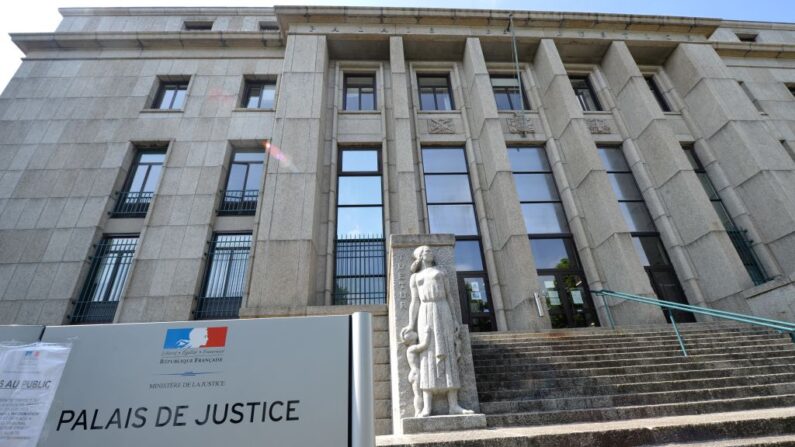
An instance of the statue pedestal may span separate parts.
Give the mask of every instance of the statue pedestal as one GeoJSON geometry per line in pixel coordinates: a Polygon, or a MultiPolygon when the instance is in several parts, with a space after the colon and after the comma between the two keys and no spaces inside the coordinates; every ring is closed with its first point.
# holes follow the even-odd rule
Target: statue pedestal
{"type": "Polygon", "coordinates": [[[448,293],[453,297],[451,311],[456,324],[460,324],[458,370],[461,387],[458,392],[458,401],[461,407],[480,413],[468,327],[462,323],[459,294],[456,278],[453,235],[392,235],[390,239],[388,268],[390,281],[389,288],[389,322],[393,434],[416,433],[430,431],[446,431],[485,427],[485,416],[481,414],[460,415],[448,416],[448,401],[445,394],[434,394],[431,417],[415,418],[414,395],[412,385],[408,380],[410,369],[407,357],[407,347],[401,336],[401,330],[409,324],[411,297],[410,281],[414,250],[420,246],[429,246],[438,269],[444,272],[448,279],[448,293]]]}
{"type": "Polygon", "coordinates": [[[402,420],[403,434],[410,434],[434,432],[483,429],[487,428],[487,422],[484,414],[471,414],[467,415],[458,415],[434,416],[421,418],[415,417],[406,418],[402,420]]]}

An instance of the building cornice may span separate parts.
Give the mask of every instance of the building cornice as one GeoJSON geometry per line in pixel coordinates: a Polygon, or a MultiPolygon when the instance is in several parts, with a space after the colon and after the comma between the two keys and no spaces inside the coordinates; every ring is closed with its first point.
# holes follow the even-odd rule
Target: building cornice
{"type": "Polygon", "coordinates": [[[284,45],[281,33],[277,31],[273,32],[215,32],[210,31],[201,33],[191,32],[137,32],[117,33],[113,32],[81,33],[14,33],[10,34],[12,40],[26,55],[29,51],[61,49],[67,50],[106,49],[165,49],[182,48],[189,49],[234,47],[241,48],[264,47],[279,47],[284,45]]]}
{"type": "Polygon", "coordinates": [[[80,16],[183,16],[187,15],[192,16],[251,16],[274,15],[274,7],[204,7],[200,8],[186,7],[93,7],[91,8],[59,8],[58,11],[63,17],[80,16]]]}
{"type": "Polygon", "coordinates": [[[343,7],[308,6],[275,6],[274,11],[283,27],[292,23],[317,22],[407,24],[448,25],[455,26],[508,26],[509,16],[513,16],[514,24],[519,27],[594,29],[604,29],[688,33],[709,36],[720,26],[723,20],[710,18],[583,13],[461,9],[407,8],[343,7]]]}

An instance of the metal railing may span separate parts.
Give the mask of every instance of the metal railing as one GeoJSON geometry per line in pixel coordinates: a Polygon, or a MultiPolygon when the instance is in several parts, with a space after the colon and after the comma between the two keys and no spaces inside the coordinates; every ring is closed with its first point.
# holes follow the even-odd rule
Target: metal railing
{"type": "Polygon", "coordinates": [[[153,192],[144,192],[118,191],[116,193],[117,198],[114,208],[110,213],[111,217],[118,218],[140,218],[145,217],[154,194],[153,192]]]}
{"type": "Polygon", "coordinates": [[[137,244],[137,237],[115,237],[101,240],[96,246],[95,255],[89,258],[91,262],[91,266],[80,295],[74,304],[74,308],[69,318],[71,324],[94,323],[109,323],[113,321],[117,305],[127,278],[135,249],[137,244]]]}
{"type": "Polygon", "coordinates": [[[197,305],[193,315],[197,319],[209,319],[238,318],[244,287],[244,280],[249,256],[251,241],[251,234],[217,234],[211,243],[208,258],[205,280],[202,294],[197,300],[197,305]]]}
{"type": "Polygon", "coordinates": [[[259,194],[259,190],[227,190],[221,191],[222,199],[219,207],[218,214],[225,215],[251,215],[255,214],[259,194]]]}
{"type": "Polygon", "coordinates": [[[765,283],[770,279],[752,248],[752,242],[747,235],[747,230],[736,227],[732,228],[727,228],[727,232],[739,256],[755,285],[759,285],[765,283]]]}
{"type": "MultiPolygon", "coordinates": [[[[640,303],[659,307],[664,309],[685,311],[693,313],[742,323],[754,325],[776,330],[783,333],[787,333],[795,344],[795,323],[788,322],[755,316],[696,306],[625,293],[605,290],[591,292],[603,298],[605,309],[611,328],[616,328],[611,309],[607,302],[608,297],[640,303]]],[[[673,312],[669,312],[671,322],[682,352],[683,356],[688,356],[684,341],[674,319],[673,312]]]]}
{"type": "Polygon", "coordinates": [[[382,304],[386,303],[385,246],[383,237],[368,237],[364,238],[335,239],[335,276],[333,296],[333,304],[338,305],[355,305],[382,304]]]}
{"type": "Polygon", "coordinates": [[[198,297],[196,309],[194,311],[194,316],[197,320],[220,319],[234,319],[239,318],[239,309],[243,298],[239,296],[233,297],[198,297]]]}

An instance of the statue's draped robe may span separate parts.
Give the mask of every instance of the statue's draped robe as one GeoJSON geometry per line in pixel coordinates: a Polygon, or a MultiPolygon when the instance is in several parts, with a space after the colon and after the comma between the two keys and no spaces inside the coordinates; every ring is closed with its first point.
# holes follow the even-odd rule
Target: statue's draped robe
{"type": "Polygon", "coordinates": [[[456,323],[446,295],[446,278],[444,273],[435,267],[429,267],[413,275],[417,287],[420,303],[417,327],[420,345],[427,345],[426,349],[419,353],[419,365],[420,389],[424,391],[440,392],[459,389],[460,385],[456,344],[456,323]]]}

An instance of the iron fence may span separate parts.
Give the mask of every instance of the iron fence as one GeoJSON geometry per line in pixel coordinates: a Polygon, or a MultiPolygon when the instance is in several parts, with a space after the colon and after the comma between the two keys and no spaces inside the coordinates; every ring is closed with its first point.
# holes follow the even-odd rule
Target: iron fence
{"type": "Polygon", "coordinates": [[[111,213],[111,217],[118,218],[134,218],[145,217],[154,194],[153,192],[144,192],[120,191],[116,193],[117,198],[116,203],[111,213]]]}
{"type": "Polygon", "coordinates": [[[759,285],[765,283],[770,279],[752,248],[752,242],[747,235],[747,230],[736,227],[728,227],[727,232],[739,256],[755,285],[759,285]]]}
{"type": "Polygon", "coordinates": [[[237,318],[242,299],[243,289],[251,242],[251,234],[217,234],[211,243],[208,258],[205,280],[202,295],[198,298],[194,318],[199,319],[237,318]]]}
{"type": "Polygon", "coordinates": [[[251,215],[255,214],[259,194],[259,190],[226,190],[222,192],[223,196],[218,213],[222,215],[251,215]]]}
{"type": "Polygon", "coordinates": [[[335,271],[335,281],[333,295],[333,304],[338,305],[351,305],[382,304],[386,303],[385,278],[385,247],[383,238],[348,238],[335,240],[335,252],[336,256],[335,271]]]}
{"type": "Polygon", "coordinates": [[[69,318],[72,324],[93,323],[107,323],[112,322],[115,315],[117,305],[127,278],[135,249],[137,244],[137,237],[110,237],[102,240],[97,244],[95,254],[90,258],[91,266],[86,280],[79,296],[75,303],[73,311],[69,318]]]}

